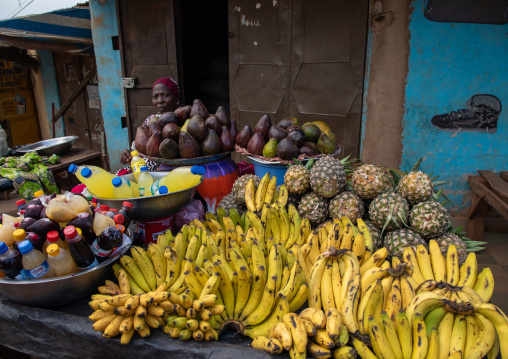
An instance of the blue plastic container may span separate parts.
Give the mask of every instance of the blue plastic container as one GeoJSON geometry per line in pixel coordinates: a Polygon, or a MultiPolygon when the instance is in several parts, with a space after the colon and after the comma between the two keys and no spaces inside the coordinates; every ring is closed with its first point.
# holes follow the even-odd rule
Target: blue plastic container
{"type": "Polygon", "coordinates": [[[287,166],[279,163],[271,163],[257,159],[258,158],[248,157],[251,160],[254,167],[255,175],[261,178],[268,172],[272,175],[271,176],[275,175],[277,179],[276,184],[278,186],[284,183],[284,176],[287,170],[287,166]]]}

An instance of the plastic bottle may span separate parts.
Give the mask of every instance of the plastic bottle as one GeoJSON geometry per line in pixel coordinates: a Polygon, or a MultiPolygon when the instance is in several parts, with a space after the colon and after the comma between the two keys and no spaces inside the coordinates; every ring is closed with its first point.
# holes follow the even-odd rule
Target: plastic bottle
{"type": "Polygon", "coordinates": [[[131,211],[133,206],[132,203],[125,201],[124,201],[121,208],[118,213],[123,215],[124,217],[124,222],[121,224],[127,229],[131,221],[131,211]]]}
{"type": "Polygon", "coordinates": [[[40,250],[34,249],[30,241],[26,240],[19,245],[19,251],[22,256],[22,262],[25,273],[28,279],[34,279],[51,278],[55,277],[54,271],[50,268],[45,256],[40,250]]]}
{"type": "Polygon", "coordinates": [[[67,226],[64,230],[64,234],[67,240],[69,251],[77,267],[82,271],[97,266],[98,262],[95,256],[90,247],[86,242],[81,235],[80,236],[74,226],[67,226]]]}
{"type": "Polygon", "coordinates": [[[120,230],[122,234],[125,232],[125,226],[124,226],[120,224],[116,224],[116,226],[114,226],[120,230]]]}
{"type": "Polygon", "coordinates": [[[152,194],[150,190],[150,189],[153,184],[153,178],[149,172],[148,171],[148,167],[145,166],[141,167],[141,173],[138,179],[139,191],[139,193],[140,197],[144,197],[149,196],[152,194]]]}
{"type": "Polygon", "coordinates": [[[113,219],[115,222],[115,224],[123,224],[125,220],[125,217],[121,214],[120,213],[116,214],[113,218],[113,219]]]}
{"type": "Polygon", "coordinates": [[[90,193],[98,197],[105,198],[114,198],[112,181],[113,175],[104,170],[92,170],[89,168],[83,168],[80,173],[83,178],[82,183],[86,185],[90,193]]]}
{"type": "Polygon", "coordinates": [[[22,257],[17,250],[9,249],[7,245],[3,242],[0,242],[0,271],[7,277],[13,279],[19,279],[17,280],[27,279],[23,270],[22,257]]]}
{"type": "Polygon", "coordinates": [[[99,208],[99,213],[104,214],[108,212],[109,210],[109,206],[107,205],[100,205],[99,208]]]}
{"type": "Polygon", "coordinates": [[[4,129],[0,127],[0,157],[2,157],[6,156],[9,150],[8,148],[7,139],[7,135],[4,129]]]}
{"type": "Polygon", "coordinates": [[[86,186],[85,179],[81,173],[83,169],[87,168],[91,170],[92,171],[99,172],[103,172],[104,174],[108,174],[109,176],[114,177],[114,176],[101,167],[89,165],[84,165],[78,166],[74,164],[71,164],[68,169],[68,173],[69,172],[76,175],[80,182],[84,183],[86,186]]]}
{"type": "Polygon", "coordinates": [[[16,200],[16,205],[18,209],[18,215],[23,216],[25,212],[25,208],[27,207],[26,201],[25,199],[21,199],[17,201],[16,200]]]}
{"type": "Polygon", "coordinates": [[[169,194],[171,193],[190,188],[196,185],[200,182],[202,176],[206,171],[204,167],[195,165],[191,167],[187,166],[179,167],[174,169],[169,173],[165,176],[161,178],[153,184],[150,191],[154,194],[158,192],[161,186],[166,186],[169,194]]]}
{"type": "Polygon", "coordinates": [[[13,233],[15,229],[11,223],[3,223],[3,224],[0,228],[0,241],[6,243],[8,247],[12,247],[14,241],[13,234],[13,233]]]}
{"type": "Polygon", "coordinates": [[[119,247],[122,243],[123,238],[121,230],[115,226],[108,226],[94,242],[91,247],[93,252],[97,258],[99,262],[105,261],[110,255],[112,251],[115,247],[119,247]]]}
{"type": "Polygon", "coordinates": [[[132,158],[130,164],[133,174],[137,182],[141,172],[140,170],[142,166],[146,166],[145,160],[138,156],[139,155],[138,151],[132,151],[131,154],[132,158]]]}
{"type": "Polygon", "coordinates": [[[112,181],[115,198],[122,199],[137,197],[139,196],[139,185],[124,178],[120,177],[115,177],[112,181]]]}
{"type": "Polygon", "coordinates": [[[78,269],[71,256],[68,251],[54,243],[47,246],[47,260],[49,265],[53,270],[56,277],[72,274],[78,272],[78,269]]]}
{"type": "Polygon", "coordinates": [[[15,231],[14,229],[13,235],[14,241],[12,245],[12,249],[17,250],[18,250],[19,244],[21,244],[21,242],[25,240],[26,236],[26,231],[23,229],[16,229],[15,231]]]}
{"type": "Polygon", "coordinates": [[[53,230],[53,231],[48,232],[46,238],[47,238],[43,245],[42,250],[44,254],[48,254],[47,249],[49,245],[54,244],[55,244],[61,248],[66,249],[67,249],[67,246],[66,246],[64,241],[60,238],[59,234],[57,231],[53,230]]]}
{"type": "Polygon", "coordinates": [[[115,223],[113,219],[107,216],[100,213],[96,213],[93,223],[93,229],[96,235],[97,236],[98,236],[103,232],[106,227],[115,225],[115,223]]]}

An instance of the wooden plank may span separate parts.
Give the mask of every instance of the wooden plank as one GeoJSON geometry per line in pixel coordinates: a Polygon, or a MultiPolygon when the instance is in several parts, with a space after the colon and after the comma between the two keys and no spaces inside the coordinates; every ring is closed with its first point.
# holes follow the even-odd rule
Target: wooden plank
{"type": "Polygon", "coordinates": [[[502,179],[508,182],[508,171],[501,171],[500,174],[499,174],[502,179]]]}
{"type": "Polygon", "coordinates": [[[498,211],[500,215],[507,219],[508,219],[508,204],[502,200],[492,191],[487,187],[486,180],[479,176],[469,176],[469,182],[470,186],[474,193],[480,195],[484,194],[486,202],[492,207],[498,211]]]}
{"type": "Polygon", "coordinates": [[[467,234],[468,238],[475,241],[479,241],[483,240],[486,213],[489,205],[485,201],[485,195],[479,195],[473,192],[473,202],[470,213],[468,216],[469,220],[467,230],[467,234]]]}
{"type": "Polygon", "coordinates": [[[61,156],[61,162],[55,165],[49,166],[47,168],[54,172],[62,170],[63,169],[67,169],[70,164],[74,164],[79,165],[88,161],[101,157],[101,152],[80,148],[73,147],[69,152],[61,156]]]}
{"type": "Polygon", "coordinates": [[[498,233],[508,233],[508,226],[503,226],[499,225],[497,226],[491,225],[493,226],[486,225],[484,229],[485,232],[498,233]]]}
{"type": "Polygon", "coordinates": [[[497,194],[500,198],[506,202],[508,202],[508,183],[500,177],[491,171],[485,170],[477,170],[488,182],[492,191],[497,194]]]}

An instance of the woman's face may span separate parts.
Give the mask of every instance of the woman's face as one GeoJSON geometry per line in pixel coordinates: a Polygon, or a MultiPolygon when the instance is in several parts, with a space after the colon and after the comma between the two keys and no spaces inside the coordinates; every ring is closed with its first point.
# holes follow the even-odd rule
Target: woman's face
{"type": "Polygon", "coordinates": [[[174,93],[168,87],[161,83],[159,83],[153,87],[152,94],[152,101],[153,105],[157,108],[157,112],[160,113],[171,112],[178,108],[178,100],[174,93]]]}

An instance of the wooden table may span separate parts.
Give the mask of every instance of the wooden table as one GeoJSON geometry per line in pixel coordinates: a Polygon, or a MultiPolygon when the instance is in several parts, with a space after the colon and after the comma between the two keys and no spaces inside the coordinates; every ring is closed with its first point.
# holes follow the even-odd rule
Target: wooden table
{"type": "MultiPolygon", "coordinates": [[[[477,241],[482,240],[485,229],[485,219],[488,208],[492,207],[503,217],[508,220],[508,171],[502,171],[497,175],[491,171],[485,170],[478,170],[480,176],[469,176],[469,183],[473,193],[473,198],[468,217],[469,221],[468,228],[468,237],[473,240],[477,241]]],[[[493,232],[508,232],[507,226],[492,226],[487,230],[493,232]]]]}
{"type": "Polygon", "coordinates": [[[68,173],[68,169],[71,164],[81,165],[86,164],[98,166],[105,168],[101,152],[76,147],[72,147],[67,153],[60,155],[61,162],[54,165],[48,166],[48,169],[52,171],[58,186],[62,192],[65,191],[70,191],[72,188],[80,183],[74,175],[68,173]]]}

